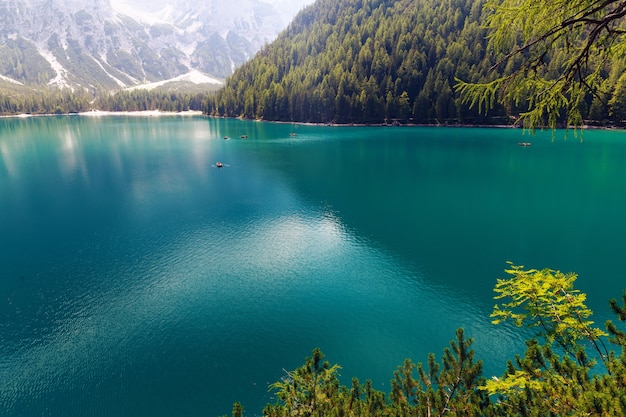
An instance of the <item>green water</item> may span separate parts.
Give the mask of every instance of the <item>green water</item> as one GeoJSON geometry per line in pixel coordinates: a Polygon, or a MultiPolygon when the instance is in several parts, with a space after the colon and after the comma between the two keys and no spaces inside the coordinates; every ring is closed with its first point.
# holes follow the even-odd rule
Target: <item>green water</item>
{"type": "Polygon", "coordinates": [[[0,120],[0,416],[216,416],[230,413],[233,401],[242,401],[248,415],[260,414],[264,403],[274,400],[266,388],[319,346],[331,362],[341,364],[343,378],[372,379],[375,388],[388,391],[393,371],[406,357],[425,362],[429,351],[439,355],[460,325],[476,340],[475,348],[488,376],[501,373],[507,360],[522,349],[525,335],[506,326],[491,326],[492,288],[508,260],[531,267],[547,267],[580,273],[578,287],[587,293],[598,324],[610,317],[606,302],[625,288],[622,264],[626,233],[626,132],[587,131],[582,140],[543,133],[531,137],[509,129],[405,128],[299,126],[190,117],[49,117],[0,120]],[[532,147],[517,147],[519,141],[532,141],[532,147]]]}

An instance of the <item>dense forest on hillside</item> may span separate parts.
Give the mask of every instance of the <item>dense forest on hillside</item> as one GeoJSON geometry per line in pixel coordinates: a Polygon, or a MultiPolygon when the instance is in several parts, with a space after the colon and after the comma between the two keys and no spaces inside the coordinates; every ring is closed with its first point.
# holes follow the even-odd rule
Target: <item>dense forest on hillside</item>
{"type": "MultiPolygon", "coordinates": [[[[213,115],[287,121],[351,123],[409,122],[422,123],[511,123],[520,112],[526,110],[524,100],[503,107],[498,105],[486,115],[464,103],[454,87],[457,81],[484,82],[514,70],[522,57],[517,57],[495,71],[490,68],[501,58],[488,49],[484,21],[486,13],[483,9],[484,0],[320,0],[301,12],[278,39],[237,70],[222,89],[208,100],[208,112],[213,115]]],[[[607,68],[604,96],[590,97],[581,106],[585,118],[597,121],[615,121],[624,118],[626,78],[623,64],[607,68]]],[[[550,62],[549,70],[556,76],[565,57],[555,51],[544,59],[550,62]]]]}
{"type": "MultiPolygon", "coordinates": [[[[590,309],[585,305],[586,295],[575,289],[574,285],[577,275],[548,269],[528,269],[510,264],[506,279],[499,279],[494,289],[500,304],[495,306],[492,315],[495,324],[508,321],[517,326],[533,329],[537,337],[527,341],[525,352],[511,359],[506,365],[503,375],[487,379],[482,374],[482,361],[476,358],[472,347],[473,339],[467,338],[461,328],[439,359],[432,352],[425,362],[404,361],[392,375],[389,394],[376,390],[368,380],[363,385],[354,377],[350,386],[342,385],[339,378],[340,366],[330,364],[319,349],[315,349],[302,366],[286,373],[281,380],[270,385],[270,390],[275,394],[276,402],[265,407],[262,414],[267,417],[307,416],[312,417],[372,416],[385,417],[499,417],[522,416],[546,417],[561,416],[626,416],[626,332],[619,328],[626,319],[626,290],[619,301],[611,300],[609,306],[622,324],[607,322],[604,330],[595,327],[590,309]]],[[[244,416],[242,403],[234,403],[232,417],[244,416]]]]}

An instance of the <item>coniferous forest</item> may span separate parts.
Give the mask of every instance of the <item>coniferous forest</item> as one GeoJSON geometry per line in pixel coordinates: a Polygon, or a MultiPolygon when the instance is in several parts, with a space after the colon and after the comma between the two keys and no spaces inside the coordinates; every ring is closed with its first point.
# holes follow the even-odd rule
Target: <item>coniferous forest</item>
{"type": "MultiPolygon", "coordinates": [[[[414,123],[511,124],[521,112],[526,111],[526,100],[495,106],[487,114],[469,106],[455,89],[458,80],[470,82],[485,82],[511,72],[523,57],[516,57],[503,66],[491,69],[502,57],[488,48],[487,33],[484,23],[489,12],[483,9],[484,0],[320,0],[300,13],[278,39],[237,70],[218,93],[209,97],[207,109],[211,115],[283,121],[338,123],[414,123]]],[[[584,120],[615,123],[623,118],[623,102],[624,66],[613,66],[607,73],[603,100],[590,94],[580,106],[584,120]]],[[[558,75],[558,69],[567,56],[557,51],[543,58],[549,62],[549,70],[558,75]]]]}
{"type": "Polygon", "coordinates": [[[0,114],[5,115],[30,114],[64,114],[84,112],[91,110],[116,111],[134,111],[157,110],[169,112],[178,112],[191,110],[205,111],[206,93],[195,93],[137,90],[110,93],[105,91],[100,92],[95,96],[86,92],[76,92],[52,88],[43,88],[38,91],[0,91],[0,114]]]}
{"type": "MultiPolygon", "coordinates": [[[[226,85],[208,104],[211,114],[288,121],[352,123],[379,123],[385,121],[432,123],[451,121],[484,123],[486,119],[463,105],[452,89],[456,77],[466,79],[483,77],[492,63],[485,51],[485,31],[481,28],[482,2],[474,0],[416,1],[364,0],[321,0],[301,12],[280,38],[235,72],[226,85]]],[[[497,111],[489,116],[507,116],[503,111],[497,111]]]]}

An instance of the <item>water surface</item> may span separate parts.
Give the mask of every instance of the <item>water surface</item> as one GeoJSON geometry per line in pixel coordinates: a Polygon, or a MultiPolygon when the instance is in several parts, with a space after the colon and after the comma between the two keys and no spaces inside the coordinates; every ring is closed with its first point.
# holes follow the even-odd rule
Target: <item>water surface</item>
{"type": "Polygon", "coordinates": [[[0,119],[0,414],[4,416],[216,416],[230,413],[233,402],[241,400],[249,415],[259,415],[265,403],[273,400],[267,386],[298,365],[318,346],[331,362],[340,364],[347,385],[353,375],[387,392],[393,371],[406,357],[425,362],[429,351],[439,355],[459,326],[476,339],[475,347],[488,375],[501,373],[507,360],[522,349],[524,334],[505,326],[491,326],[492,288],[509,260],[531,267],[547,267],[580,273],[578,286],[588,293],[598,324],[609,318],[607,301],[624,290],[622,259],[626,233],[626,133],[589,130],[582,140],[543,133],[531,137],[509,129],[335,127],[301,126],[191,117],[140,118],[115,116],[0,119]],[[532,148],[517,147],[519,141],[532,141],[532,148]]]}

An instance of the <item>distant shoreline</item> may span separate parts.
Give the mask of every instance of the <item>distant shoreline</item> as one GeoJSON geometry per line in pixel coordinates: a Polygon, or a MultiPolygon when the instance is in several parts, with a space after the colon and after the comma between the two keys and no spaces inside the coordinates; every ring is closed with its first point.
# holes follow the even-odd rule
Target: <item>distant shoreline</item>
{"type": "Polygon", "coordinates": [[[157,110],[133,111],[111,111],[91,110],[85,112],[53,114],[54,113],[31,114],[26,113],[10,115],[0,115],[0,118],[22,118],[39,117],[62,116],[75,116],[73,115],[82,116],[95,117],[118,116],[156,117],[167,116],[199,116],[203,115],[202,111],[191,110],[180,112],[169,112],[157,110]]]}
{"type": "Polygon", "coordinates": [[[89,116],[93,117],[106,116],[125,115],[132,116],[147,116],[151,117],[158,116],[156,117],[165,116],[194,116],[203,115],[202,111],[197,110],[191,110],[180,112],[169,112],[158,110],[132,111],[112,111],[90,110],[92,111],[76,113],[80,116],[89,116]]]}

